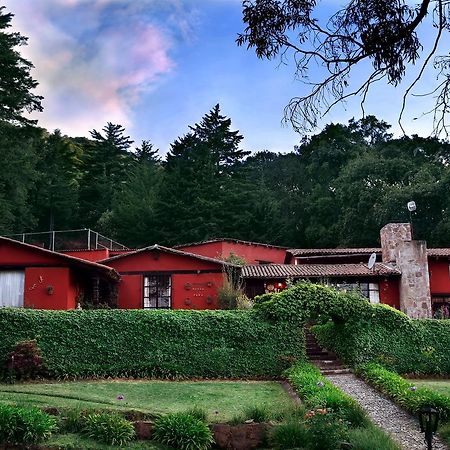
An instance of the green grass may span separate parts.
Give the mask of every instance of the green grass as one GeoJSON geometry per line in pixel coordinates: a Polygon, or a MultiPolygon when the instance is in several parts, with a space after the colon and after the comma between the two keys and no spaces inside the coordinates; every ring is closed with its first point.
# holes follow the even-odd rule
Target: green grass
{"type": "Polygon", "coordinates": [[[141,450],[170,450],[169,447],[150,441],[134,441],[127,444],[123,447],[111,446],[104,444],[77,434],[66,434],[64,435],[54,435],[43,443],[44,444],[49,447],[53,447],[68,450],[80,449],[99,450],[116,450],[120,449],[141,450]]]}
{"type": "Polygon", "coordinates": [[[135,410],[150,414],[157,414],[184,411],[195,406],[204,409],[208,414],[208,420],[212,422],[226,422],[254,405],[270,405],[282,410],[292,408],[292,402],[279,383],[273,382],[245,381],[247,382],[217,381],[181,382],[165,381],[90,381],[88,382],[72,382],[0,384],[0,402],[42,407],[135,410]],[[120,395],[124,395],[123,401],[115,398],[120,395]]]}
{"type": "Polygon", "coordinates": [[[429,389],[433,390],[449,397],[450,397],[450,380],[435,380],[414,379],[410,380],[407,380],[417,386],[425,387],[429,389]]]}

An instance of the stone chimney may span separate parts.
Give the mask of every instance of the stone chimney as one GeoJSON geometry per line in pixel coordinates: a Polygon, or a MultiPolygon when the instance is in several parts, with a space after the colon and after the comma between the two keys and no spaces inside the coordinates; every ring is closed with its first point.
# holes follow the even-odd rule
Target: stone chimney
{"type": "Polygon", "coordinates": [[[381,244],[382,250],[382,261],[386,263],[395,263],[397,258],[397,248],[400,243],[406,241],[412,241],[411,226],[409,223],[389,223],[383,227],[380,231],[381,244]]]}
{"type": "Polygon", "coordinates": [[[426,318],[431,317],[431,299],[427,251],[427,246],[425,241],[418,241],[412,240],[411,231],[411,227],[409,223],[388,224],[382,228],[380,232],[382,251],[382,262],[394,265],[401,271],[400,290],[400,309],[412,318],[426,318]]]}

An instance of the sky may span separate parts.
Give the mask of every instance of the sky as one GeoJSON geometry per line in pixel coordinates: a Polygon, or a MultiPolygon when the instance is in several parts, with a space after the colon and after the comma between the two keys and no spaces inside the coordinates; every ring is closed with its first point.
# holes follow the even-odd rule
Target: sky
{"type": "MultiPolygon", "coordinates": [[[[303,136],[283,122],[283,108],[292,97],[306,94],[309,88],[295,79],[293,65],[257,59],[253,51],[236,45],[237,34],[243,30],[241,0],[3,0],[7,11],[14,13],[13,28],[29,38],[27,46],[20,49],[21,54],[34,64],[32,75],[39,83],[36,93],[44,96],[44,112],[34,115],[39,125],[51,131],[58,129],[70,136],[89,136],[89,130],[99,130],[108,122],[122,124],[138,146],[142,139],[150,140],[165,155],[174,139],[188,132],[188,126],[200,121],[203,116],[219,102],[223,114],[231,118],[233,129],[238,129],[244,136],[242,148],[253,151],[265,150],[290,152],[303,136]]],[[[368,97],[365,111],[394,125],[392,130],[399,135],[399,128],[396,123],[401,104],[400,89],[380,84],[368,97]]],[[[412,98],[409,103],[404,125],[407,133],[427,135],[431,132],[430,118],[414,119],[429,106],[424,99],[412,98]]],[[[359,100],[355,99],[334,109],[319,125],[362,118],[359,100]]],[[[319,13],[325,17],[340,4],[340,0],[324,0],[319,13]]],[[[433,81],[433,74],[426,71],[422,88],[433,81]]],[[[355,83],[364,76],[364,67],[353,75],[355,83]]]]}

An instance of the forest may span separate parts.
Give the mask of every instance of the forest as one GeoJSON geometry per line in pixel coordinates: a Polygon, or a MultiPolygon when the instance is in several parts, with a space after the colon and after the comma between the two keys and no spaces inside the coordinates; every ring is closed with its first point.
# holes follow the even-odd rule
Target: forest
{"type": "Polygon", "coordinates": [[[0,235],[23,232],[91,228],[132,247],[156,244],[171,245],[218,237],[227,237],[297,247],[371,246],[378,244],[379,230],[387,222],[411,220],[406,205],[411,199],[417,203],[417,210],[412,216],[415,238],[426,239],[429,246],[450,246],[450,144],[435,137],[404,136],[395,138],[390,132],[390,125],[372,115],[344,124],[328,124],[319,134],[299,136],[299,144],[288,153],[275,153],[265,150],[245,151],[240,147],[243,137],[217,104],[194,124],[186,126],[186,134],[175,139],[163,158],[149,140],[135,144],[120,124],[108,123],[100,130],[91,130],[90,138],[66,136],[57,130],[51,132],[40,127],[23,113],[42,110],[41,98],[31,93],[38,83],[30,75],[31,63],[22,58],[16,48],[27,40],[18,33],[7,33],[12,17],[0,8],[0,42],[3,58],[0,62],[0,235]]]}

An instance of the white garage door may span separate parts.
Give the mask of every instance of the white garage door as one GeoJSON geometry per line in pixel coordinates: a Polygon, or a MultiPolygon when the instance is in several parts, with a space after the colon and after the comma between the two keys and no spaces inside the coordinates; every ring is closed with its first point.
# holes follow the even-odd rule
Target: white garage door
{"type": "Polygon", "coordinates": [[[0,271],[0,307],[23,307],[24,289],[24,271],[0,271]]]}

